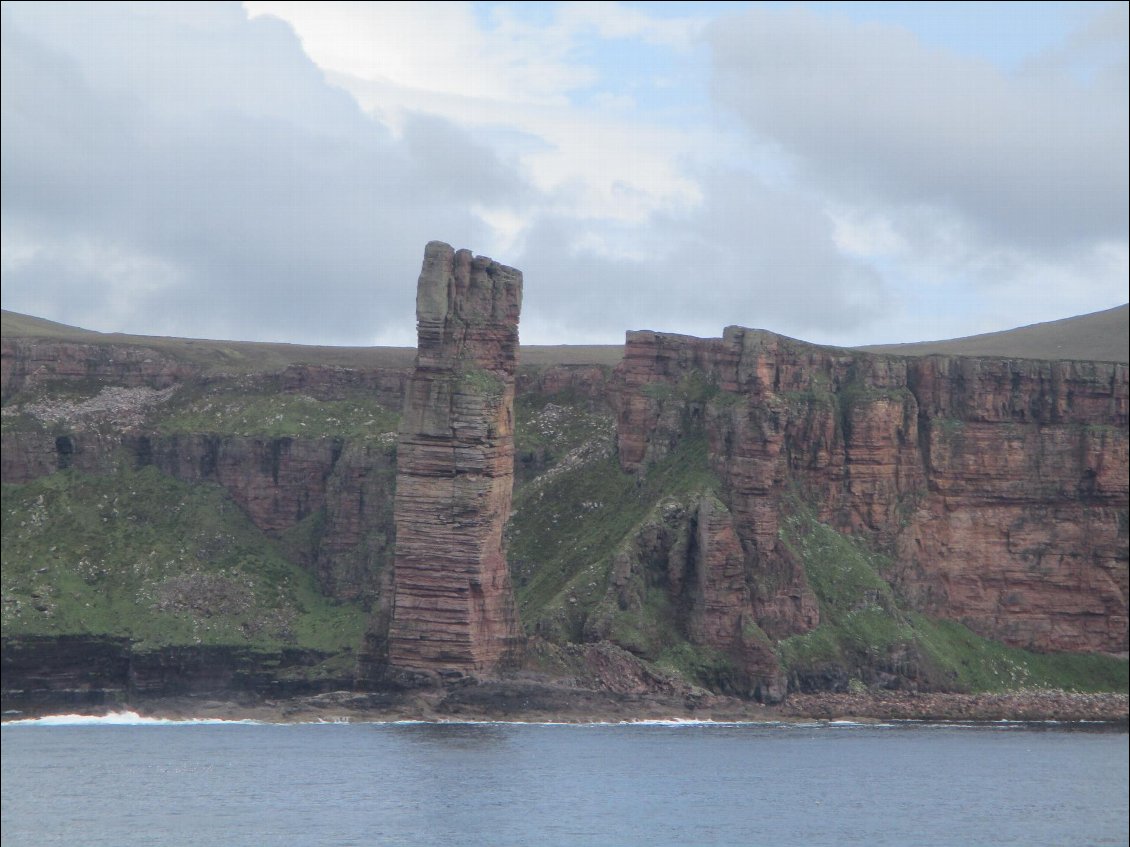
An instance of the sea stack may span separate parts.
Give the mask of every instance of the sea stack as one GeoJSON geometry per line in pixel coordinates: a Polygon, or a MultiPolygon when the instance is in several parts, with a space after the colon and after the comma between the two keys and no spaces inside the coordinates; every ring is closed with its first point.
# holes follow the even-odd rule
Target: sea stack
{"type": "Polygon", "coordinates": [[[438,241],[427,244],[417,292],[418,350],[413,374],[407,386],[398,443],[397,481],[394,511],[396,530],[392,614],[388,638],[388,664],[392,669],[422,672],[457,671],[468,674],[487,675],[518,660],[523,642],[503,544],[503,531],[511,509],[514,449],[513,407],[518,350],[518,324],[522,294],[522,272],[438,241]]]}

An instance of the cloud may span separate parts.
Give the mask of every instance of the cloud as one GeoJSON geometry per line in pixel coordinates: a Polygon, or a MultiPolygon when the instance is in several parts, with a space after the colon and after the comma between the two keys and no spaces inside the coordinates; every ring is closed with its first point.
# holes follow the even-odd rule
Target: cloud
{"type": "Polygon", "coordinates": [[[706,18],[686,16],[659,18],[651,16],[637,8],[633,8],[617,2],[575,2],[564,5],[559,14],[562,21],[568,30],[593,29],[603,40],[638,40],[651,45],[671,47],[681,50],[689,50],[694,47],[707,23],[706,18]]]}
{"type": "MultiPolygon", "coordinates": [[[[629,99],[619,98],[620,110],[592,109],[586,103],[605,104],[603,80],[585,58],[632,38],[683,53],[693,48],[706,22],[694,18],[657,19],[618,4],[569,4],[553,8],[547,20],[529,21],[497,6],[476,23],[469,7],[447,4],[418,19],[394,4],[338,5],[250,2],[252,14],[285,16],[330,81],[353,94],[368,112],[396,127],[421,112],[461,124],[498,150],[508,150],[506,161],[528,181],[531,191],[482,198],[474,207],[494,231],[485,249],[505,249],[504,260],[522,268],[527,280],[523,337],[545,342],[616,341],[630,325],[716,335],[727,322],[755,321],[794,331],[831,332],[834,325],[853,326],[882,313],[879,276],[857,258],[837,254],[831,220],[818,203],[802,193],[771,189],[744,169],[719,167],[718,160],[734,154],[738,145],[715,125],[669,126],[634,111],[629,99]],[[578,88],[595,94],[588,101],[570,99],[578,88]]],[[[456,179],[462,169],[451,169],[444,179],[456,179]]]]}
{"type": "Polygon", "coordinates": [[[864,262],[840,254],[833,240],[833,223],[814,198],[802,192],[772,188],[747,172],[721,169],[699,173],[704,201],[687,215],[655,215],[644,230],[626,226],[582,226],[575,219],[547,216],[539,220],[526,237],[519,260],[527,278],[526,301],[540,304],[533,328],[562,342],[571,339],[561,331],[568,327],[576,343],[622,337],[622,330],[644,328],[716,337],[727,323],[754,326],[821,341],[884,317],[888,298],[879,275],[864,262]]]}
{"type": "Polygon", "coordinates": [[[98,329],[320,343],[414,343],[413,288],[424,243],[438,238],[520,267],[526,276],[522,337],[527,343],[617,342],[627,327],[715,335],[728,323],[752,325],[826,343],[859,343],[965,334],[1109,306],[1126,299],[1126,14],[1112,12],[1010,71],[924,46],[904,29],[756,8],[707,29],[703,20],[628,5],[316,4],[234,4],[13,4],[3,6],[2,246],[4,307],[98,329]],[[705,76],[709,49],[715,58],[714,103],[705,76]]]}
{"type": "Polygon", "coordinates": [[[655,20],[618,4],[585,4],[554,7],[549,21],[529,20],[505,6],[493,7],[478,20],[470,4],[301,3],[258,0],[246,4],[253,15],[284,17],[296,29],[307,52],[332,83],[351,93],[365,110],[398,132],[409,114],[430,114],[491,137],[494,143],[513,144],[510,161],[534,187],[551,196],[556,211],[582,217],[645,222],[653,212],[693,207],[701,199],[696,185],[681,172],[680,158],[708,155],[720,145],[712,128],[662,125],[633,109],[634,99],[618,91],[609,91],[591,56],[613,49],[602,40],[636,38],[684,49],[704,23],[693,19],[655,20]],[[585,92],[584,102],[573,102],[576,92],[585,92]],[[496,138],[505,126],[510,139],[496,138]]]}
{"type": "Polygon", "coordinates": [[[1128,116],[1125,77],[1126,8],[1122,3],[1115,30],[1101,30],[1121,46],[1121,59],[1106,60],[1090,78],[1043,69],[1009,74],[990,64],[929,48],[903,28],[819,16],[798,7],[782,11],[759,8],[716,22],[709,31],[715,62],[714,94],[720,102],[735,110],[755,137],[774,140],[792,158],[800,174],[835,197],[857,205],[930,206],[959,217],[984,238],[1047,254],[1074,249],[1097,240],[1125,238],[1128,225],[1128,116]]]}
{"type": "Polygon", "coordinates": [[[440,2],[423,5],[412,2],[288,2],[284,0],[254,0],[245,4],[251,16],[274,16],[289,22],[301,38],[304,49],[318,66],[349,77],[404,86],[424,91],[476,99],[561,106],[566,104],[568,91],[592,85],[596,75],[590,68],[567,61],[572,41],[567,33],[555,28],[532,25],[501,8],[493,11],[490,29],[481,27],[471,3],[440,2]]]}
{"type": "Polygon", "coordinates": [[[488,227],[469,210],[473,201],[521,203],[525,183],[491,151],[443,119],[410,116],[399,139],[363,113],[349,95],[327,84],[286,25],[271,19],[248,21],[240,8],[208,6],[203,16],[146,4],[133,6],[3,7],[3,181],[5,306],[101,328],[315,342],[364,343],[379,339],[410,342],[413,336],[413,286],[423,245],[433,237],[463,244],[484,240],[488,227]]]}

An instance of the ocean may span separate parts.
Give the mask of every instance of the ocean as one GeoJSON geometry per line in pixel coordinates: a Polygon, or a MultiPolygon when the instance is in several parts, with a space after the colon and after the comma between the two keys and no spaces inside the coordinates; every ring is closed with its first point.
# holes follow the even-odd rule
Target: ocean
{"type": "Polygon", "coordinates": [[[569,725],[485,723],[374,723],[277,725],[234,722],[162,722],[126,715],[105,719],[66,718],[4,724],[2,732],[2,839],[4,847],[59,845],[184,847],[232,845],[305,847],[493,845],[497,847],[679,845],[900,845],[1124,845],[1128,843],[1128,733],[1078,725],[836,724],[647,724],[569,725]]]}

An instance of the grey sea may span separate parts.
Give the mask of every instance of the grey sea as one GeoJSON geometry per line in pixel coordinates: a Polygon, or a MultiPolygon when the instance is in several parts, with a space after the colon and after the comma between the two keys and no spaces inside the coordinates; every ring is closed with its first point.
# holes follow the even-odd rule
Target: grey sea
{"type": "Polygon", "coordinates": [[[1058,725],[680,724],[676,725],[340,724],[149,723],[123,718],[85,723],[76,719],[5,724],[2,733],[2,838],[4,847],[174,845],[521,845],[912,845],[1115,845],[1128,843],[1128,737],[1125,731],[1058,725]]]}

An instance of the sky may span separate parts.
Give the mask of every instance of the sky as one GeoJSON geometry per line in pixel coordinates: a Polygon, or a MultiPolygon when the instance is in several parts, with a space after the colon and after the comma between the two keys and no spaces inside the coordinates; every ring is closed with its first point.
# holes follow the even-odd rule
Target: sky
{"type": "Polygon", "coordinates": [[[426,242],[438,239],[523,270],[525,285],[520,334],[526,344],[622,344],[625,330],[646,329],[713,337],[735,323],[826,344],[851,345],[959,337],[1111,308],[1128,299],[1128,3],[308,3],[258,0],[244,3],[2,3],[2,307],[99,331],[334,345],[415,345],[414,289],[426,242]]]}

